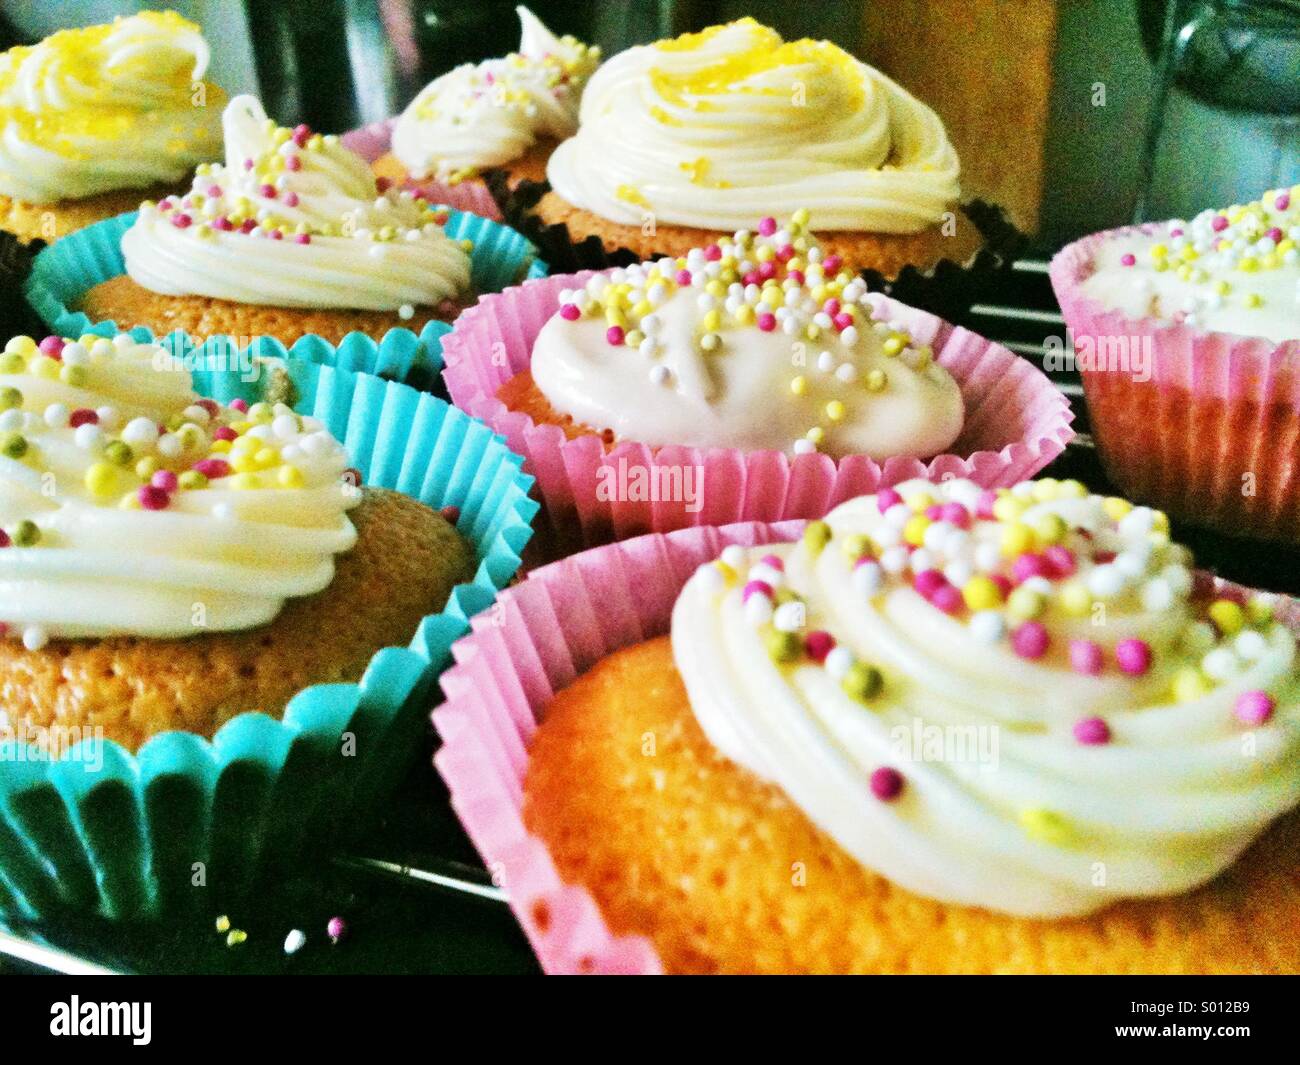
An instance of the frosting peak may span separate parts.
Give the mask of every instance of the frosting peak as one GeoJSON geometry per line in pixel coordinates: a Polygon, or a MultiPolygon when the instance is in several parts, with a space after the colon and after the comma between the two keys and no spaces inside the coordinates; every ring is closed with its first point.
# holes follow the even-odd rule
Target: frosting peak
{"type": "Polygon", "coordinates": [[[356,533],[345,514],[360,494],[341,477],[348,465],[343,449],[316,419],[299,416],[286,406],[236,401],[225,407],[196,395],[184,363],[156,344],[139,344],[126,334],[109,340],[91,334],[81,338],[12,338],[0,358],[0,632],[38,650],[50,639],[130,635],[165,638],[254,627],[275,618],[287,598],[315,594],[332,580],[334,555],[352,548],[356,533]]]}
{"type": "Polygon", "coordinates": [[[569,35],[558,39],[529,9],[518,6],[522,34],[519,52],[473,64],[464,64],[434,80],[419,93],[395,124],[392,141],[395,155],[415,178],[434,176],[453,183],[471,175],[479,168],[501,165],[521,157],[541,136],[561,140],[575,133],[583,87],[600,60],[600,48],[586,46],[569,35]]]}
{"type": "Polygon", "coordinates": [[[1268,596],[1245,600],[1199,595],[1187,550],[1171,542],[1162,513],[1090,494],[1077,482],[1044,480],[990,493],[967,481],[913,481],[842,505],[808,528],[800,544],[729,550],[687,582],[673,614],[674,655],[699,723],[725,755],[780,786],[807,815],[862,863],[910,890],[945,901],[1036,917],[1087,913],[1117,899],[1188,891],[1220,873],[1272,820],[1300,802],[1300,676],[1294,634],[1274,620],[1268,596]]]}
{"type": "Polygon", "coordinates": [[[218,148],[218,111],[224,98],[217,87],[201,83],[210,55],[199,27],[172,12],[146,12],[99,26],[58,32],[36,46],[14,48],[0,56],[0,194],[39,204],[179,180],[197,163],[214,156],[218,148]]]}
{"type": "Polygon", "coordinates": [[[583,289],[562,291],[560,312],[542,328],[534,346],[530,372],[553,407],[587,426],[646,444],[783,450],[797,454],[820,450],[836,459],[850,454],[928,456],[942,452],[960,434],[964,406],[956,381],[936,362],[928,341],[885,319],[879,301],[836,255],[824,255],[801,208],[783,228],[772,218],[761,219],[756,233],[741,231],[680,257],[636,265],[592,278],[583,289]]]}
{"type": "Polygon", "coordinates": [[[783,41],[777,33],[749,18],[668,41],[630,49],[607,62],[592,78],[582,103],[578,133],[552,154],[547,173],[554,190],[568,202],[616,222],[639,225],[645,212],[662,223],[733,231],[774,203],[805,204],[828,230],[913,233],[934,225],[959,197],[957,157],[937,116],[894,82],[827,41],[783,41]]]}
{"type": "Polygon", "coordinates": [[[434,306],[469,290],[470,264],[466,249],[448,239],[437,222],[446,218],[408,191],[382,191],[363,160],[330,136],[321,137],[302,125],[291,130],[269,120],[257,99],[244,95],[229,102],[223,121],[226,144],[226,163],[199,167],[190,194],[142,206],[138,220],[122,239],[127,272],[141,286],[168,295],[190,294],[268,306],[386,310],[434,306]]]}

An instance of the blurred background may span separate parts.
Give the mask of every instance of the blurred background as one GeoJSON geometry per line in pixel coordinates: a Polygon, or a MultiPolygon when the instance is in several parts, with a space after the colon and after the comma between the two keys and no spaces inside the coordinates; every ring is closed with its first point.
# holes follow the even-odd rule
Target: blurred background
{"type": "MultiPolygon", "coordinates": [[[[606,53],[749,14],[787,35],[829,38],[887,72],[940,112],[962,157],[964,192],[999,204],[1045,247],[1138,217],[1174,217],[1249,197],[1268,187],[1300,181],[1300,0],[878,0],[809,4],[762,0],[605,0],[596,3],[535,0],[530,6],[558,33],[569,32],[603,47],[606,53]]],[[[63,26],[94,24],[146,7],[171,6],[203,25],[214,50],[213,76],[229,90],[258,92],[275,118],[336,132],[395,114],[433,76],[461,62],[502,54],[519,46],[513,0],[179,0],[163,2],[0,0],[0,46],[36,40],[63,26]]]]}

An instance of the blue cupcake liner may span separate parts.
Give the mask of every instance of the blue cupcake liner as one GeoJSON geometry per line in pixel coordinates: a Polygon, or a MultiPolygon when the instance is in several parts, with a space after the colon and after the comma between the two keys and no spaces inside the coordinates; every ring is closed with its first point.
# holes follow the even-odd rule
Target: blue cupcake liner
{"type": "MultiPolygon", "coordinates": [[[[113,320],[94,322],[84,312],[73,309],[91,287],[126,272],[120,240],[138,217],[136,211],[91,225],[54,243],[36,255],[23,289],[27,301],[52,333],[75,337],[89,333],[110,336],[122,331],[113,320]]],[[[393,328],[379,342],[362,333],[351,333],[336,347],[316,335],[303,336],[287,349],[288,357],[421,384],[434,379],[443,367],[442,338],[451,330],[451,324],[432,320],[417,334],[405,328],[393,328]]],[[[468,213],[450,210],[444,230],[451,239],[468,239],[475,245],[471,256],[472,284],[478,293],[498,292],[514,284],[549,274],[547,264],[537,257],[536,249],[518,232],[500,223],[468,213]]],[[[138,338],[152,339],[152,332],[142,327],[130,330],[138,338]]]]}
{"type": "MultiPolygon", "coordinates": [[[[521,472],[522,460],[482,423],[425,392],[327,364],[289,359],[281,363],[297,390],[295,410],[318,417],[345,446],[366,484],[401,491],[435,508],[459,507],[458,530],[473,544],[479,563],[473,580],[456,586],[442,612],[424,617],[408,646],[380,649],[359,682],[316,685],[296,694],[278,719],[263,713],[245,713],[228,722],[211,741],[189,732],[158,734],[133,755],[114,742],[85,740],[53,760],[11,738],[0,742],[0,914],[38,921],[72,909],[112,920],[139,920],[208,903],[220,906],[246,892],[259,871],[315,845],[353,835],[408,769],[423,738],[436,677],[451,662],[450,646],[517,572],[538,505],[527,495],[533,479],[521,472]],[[354,736],[354,757],[340,757],[340,736],[354,736]]],[[[258,382],[228,358],[232,345],[217,337],[192,353],[196,391],[222,402],[259,399],[258,382]]]]}

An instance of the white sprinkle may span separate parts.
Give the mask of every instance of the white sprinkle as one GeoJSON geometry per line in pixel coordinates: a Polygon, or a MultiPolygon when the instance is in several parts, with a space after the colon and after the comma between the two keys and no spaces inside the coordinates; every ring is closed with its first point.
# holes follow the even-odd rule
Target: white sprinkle
{"type": "Polygon", "coordinates": [[[81,424],[74,432],[74,442],[78,448],[94,453],[98,452],[104,446],[104,432],[97,424],[81,424]]]}
{"type": "Polygon", "coordinates": [[[23,422],[23,411],[16,409],[12,409],[3,412],[0,416],[0,432],[9,432],[21,429],[23,422]]]}
{"type": "Polygon", "coordinates": [[[773,617],[773,607],[772,602],[767,596],[754,594],[744,603],[744,612],[746,620],[753,626],[757,627],[767,623],[773,617]]]}
{"type": "Polygon", "coordinates": [[[936,560],[933,552],[924,548],[918,548],[909,555],[909,564],[913,573],[920,573],[936,568],[936,560]]]}
{"type": "Polygon", "coordinates": [[[78,342],[65,345],[60,354],[61,359],[64,365],[77,367],[87,365],[90,361],[90,355],[86,348],[78,342]]]}
{"type": "Polygon", "coordinates": [[[1151,612],[1160,612],[1168,609],[1174,601],[1173,591],[1168,581],[1162,578],[1153,578],[1144,585],[1141,591],[1141,601],[1144,609],[1151,612]]]}
{"type": "Polygon", "coordinates": [[[212,516],[218,520],[223,521],[233,520],[234,516],[234,507],[229,503],[225,502],[221,502],[214,505],[212,509],[212,516]]]}
{"type": "Polygon", "coordinates": [[[1000,569],[1002,561],[1001,549],[997,543],[985,542],[977,546],[974,553],[974,562],[977,569],[982,573],[991,573],[1000,569]]]}
{"type": "Polygon", "coordinates": [[[776,609],[773,618],[773,625],[778,631],[789,632],[797,632],[805,625],[806,609],[804,603],[797,601],[792,601],[783,604],[776,609]]]}
{"type": "Polygon", "coordinates": [[[735,571],[740,572],[745,566],[747,559],[746,549],[738,545],[730,545],[721,552],[721,560],[735,571]]]}
{"type": "Polygon", "coordinates": [[[1234,642],[1234,646],[1237,654],[1247,661],[1256,661],[1267,652],[1268,646],[1266,638],[1258,631],[1247,629],[1238,634],[1234,642]]]}
{"type": "Polygon", "coordinates": [[[157,449],[160,455],[165,458],[175,458],[180,456],[184,449],[182,442],[175,434],[168,433],[161,436],[157,443],[157,449]]]}
{"type": "Polygon", "coordinates": [[[717,594],[725,588],[726,582],[724,576],[717,566],[711,563],[707,563],[700,566],[697,571],[697,577],[707,594],[717,594]]]}
{"type": "Polygon", "coordinates": [[[1102,599],[1110,599],[1119,595],[1125,587],[1125,578],[1123,573],[1113,565],[1098,565],[1087,577],[1086,582],[1089,591],[1096,597],[1102,599]]]}
{"type": "Polygon", "coordinates": [[[121,423],[121,417],[117,409],[111,406],[102,406],[96,411],[99,421],[99,425],[106,430],[111,431],[117,428],[121,423]]]}
{"type": "Polygon", "coordinates": [[[185,408],[183,412],[183,417],[199,426],[206,426],[210,420],[210,416],[207,410],[203,407],[196,404],[185,408]]]}
{"type": "Polygon", "coordinates": [[[398,310],[398,315],[401,320],[408,321],[414,317],[415,313],[415,307],[409,304],[402,304],[398,310]]]}
{"type": "MultiPolygon", "coordinates": [[[[137,346],[136,341],[128,334],[123,333],[114,337],[111,342],[114,348],[121,352],[137,346]]],[[[100,346],[96,343],[95,348],[100,346]]]]}
{"type": "Polygon", "coordinates": [[[774,589],[781,587],[786,579],[783,572],[767,564],[761,563],[750,568],[747,575],[747,581],[762,581],[774,589]]]}
{"type": "Polygon", "coordinates": [[[34,652],[42,649],[49,643],[49,636],[46,630],[39,626],[29,626],[24,629],[22,637],[23,644],[26,649],[34,652]]]}
{"type": "Polygon", "coordinates": [[[909,558],[908,552],[904,547],[889,547],[880,557],[881,568],[887,573],[896,575],[901,573],[906,569],[909,558]]]}
{"type": "Polygon", "coordinates": [[[846,362],[838,367],[835,374],[838,380],[846,384],[851,384],[857,379],[858,373],[857,368],[852,364],[846,362]]]}
{"type": "Polygon", "coordinates": [[[1169,586],[1174,595],[1178,597],[1184,597],[1190,593],[1193,585],[1193,578],[1191,572],[1186,566],[1178,565],[1169,565],[1162,570],[1160,576],[1169,586]]]}
{"type": "Polygon", "coordinates": [[[68,407],[61,403],[53,403],[46,407],[43,417],[46,425],[53,429],[60,429],[69,425],[70,411],[68,407]]]}
{"type": "Polygon", "coordinates": [[[805,438],[798,438],[793,443],[793,452],[797,455],[803,455],[810,454],[816,451],[816,446],[810,441],[805,438]]]}
{"type": "Polygon", "coordinates": [[[1001,614],[991,609],[974,613],[971,617],[969,624],[972,636],[981,643],[990,644],[996,643],[1002,639],[1006,631],[1006,623],[1001,614]]]}
{"type": "Polygon", "coordinates": [[[1241,665],[1232,649],[1226,646],[1220,646],[1207,653],[1202,660],[1201,666],[1206,675],[1212,679],[1220,681],[1229,680],[1240,672],[1241,665]]]}
{"type": "Polygon", "coordinates": [[[306,934],[297,928],[288,933],[284,942],[284,952],[291,955],[297,953],[306,943],[306,934]]]}
{"type": "Polygon", "coordinates": [[[878,593],[883,584],[884,578],[884,572],[881,566],[875,562],[864,562],[854,567],[851,579],[853,588],[857,594],[870,598],[878,593]]]}
{"type": "Polygon", "coordinates": [[[657,364],[652,366],[649,372],[649,378],[652,384],[663,386],[668,384],[671,379],[671,372],[667,366],[662,364],[657,364]]]}
{"type": "Polygon", "coordinates": [[[841,680],[846,676],[854,663],[854,656],[848,648],[837,645],[827,655],[822,666],[833,679],[841,680]]]}

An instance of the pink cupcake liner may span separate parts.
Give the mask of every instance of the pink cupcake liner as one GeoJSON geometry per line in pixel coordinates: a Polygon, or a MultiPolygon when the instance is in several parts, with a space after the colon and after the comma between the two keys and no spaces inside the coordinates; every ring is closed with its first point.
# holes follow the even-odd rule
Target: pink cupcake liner
{"type": "Polygon", "coordinates": [[[1060,454],[1073,435],[1069,402],[1041,371],[1009,350],[939,318],[877,294],[870,297],[877,308],[934,349],[938,360],[959,382],[966,406],[966,423],[951,452],[928,460],[898,456],[879,464],[866,456],[850,456],[837,462],[819,453],[790,458],[780,452],[650,446],[626,441],[608,451],[594,434],[569,440],[559,426],[535,423],[529,415],[509,410],[495,395],[504,382],[530,366],[533,340],[558,307],[558,292],[584,284],[590,271],[536,280],[484,298],[461,316],[444,340],[445,379],[454,402],[504,435],[535,477],[546,517],[539,530],[553,557],[599,543],[692,526],[817,518],[843,500],[915,477],[967,477],[985,487],[1007,486],[1032,476],[1060,454]],[[617,469],[620,460],[646,469],[696,467],[703,470],[702,507],[691,513],[684,502],[602,501],[595,497],[602,466],[617,469]]]}
{"type": "MultiPolygon", "coordinates": [[[[422,191],[431,202],[448,206],[499,222],[505,220],[484,181],[472,180],[450,185],[431,180],[411,180],[406,183],[409,188],[422,191]]],[[[350,131],[339,138],[344,146],[362,156],[370,164],[390,150],[392,129],[396,119],[391,118],[350,131]]]]}
{"type": "MultiPolygon", "coordinates": [[[[440,677],[447,701],[431,715],[444,744],[433,760],[450,790],[451,804],[516,915],[544,970],[552,974],[650,974],[664,971],[660,958],[646,937],[616,935],[606,923],[595,900],[585,887],[564,883],[544,842],[526,829],[523,819],[523,792],[530,743],[552,697],[609,653],[668,632],[675,598],[697,567],[717,558],[726,546],[795,541],[802,532],[802,521],[772,524],[746,523],[649,535],[590,550],[542,568],[500,595],[496,607],[472,620],[472,632],[451,647],[456,664],[440,677]]],[[[1197,573],[1198,589],[1242,600],[1251,590],[1197,573]]],[[[1291,627],[1300,631],[1300,601],[1278,597],[1277,616],[1291,627]]]]}
{"type": "Polygon", "coordinates": [[[1106,473],[1125,495],[1152,504],[1189,523],[1208,526],[1230,534],[1291,541],[1300,540],[1300,339],[1280,343],[1148,319],[1134,319],[1083,295],[1081,284],[1091,274],[1098,245],[1125,230],[1092,235],[1063,248],[1053,259],[1049,275],[1076,345],[1085,338],[1096,347],[1120,339],[1147,346],[1151,355],[1150,380],[1136,381],[1128,371],[1096,367],[1081,371],[1093,429],[1106,473]]]}

